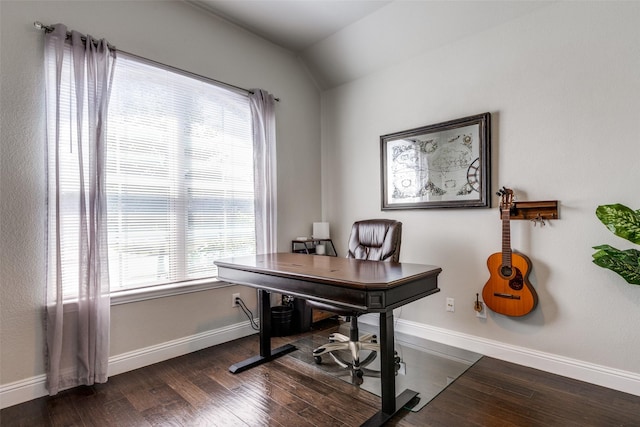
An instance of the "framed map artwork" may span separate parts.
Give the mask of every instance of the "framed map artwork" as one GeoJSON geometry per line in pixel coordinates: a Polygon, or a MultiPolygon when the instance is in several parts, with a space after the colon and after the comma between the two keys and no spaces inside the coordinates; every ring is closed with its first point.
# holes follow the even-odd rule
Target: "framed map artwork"
{"type": "Polygon", "coordinates": [[[381,156],[382,210],[463,207],[490,207],[490,136],[491,116],[489,112],[477,115],[381,136],[381,156]]]}

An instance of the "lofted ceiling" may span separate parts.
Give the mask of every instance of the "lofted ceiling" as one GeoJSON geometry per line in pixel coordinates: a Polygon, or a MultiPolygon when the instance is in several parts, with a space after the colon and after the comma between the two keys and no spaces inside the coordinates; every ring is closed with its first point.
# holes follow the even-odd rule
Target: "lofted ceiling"
{"type": "Polygon", "coordinates": [[[436,49],[532,12],[553,2],[536,0],[324,0],[186,0],[191,3],[273,43],[298,55],[309,71],[320,89],[325,90],[338,86],[430,50],[436,49]]]}
{"type": "Polygon", "coordinates": [[[269,0],[195,0],[191,1],[241,27],[276,44],[294,52],[301,52],[312,45],[373,12],[386,4],[390,3],[390,0],[269,0]]]}

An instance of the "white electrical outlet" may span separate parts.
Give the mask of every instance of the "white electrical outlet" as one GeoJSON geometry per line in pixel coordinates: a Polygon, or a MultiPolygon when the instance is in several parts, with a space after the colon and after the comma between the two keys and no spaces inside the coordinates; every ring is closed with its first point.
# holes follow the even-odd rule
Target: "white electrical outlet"
{"type": "Polygon", "coordinates": [[[454,312],[455,311],[455,307],[454,298],[448,298],[450,297],[446,298],[446,311],[450,312],[454,312]]]}
{"type": "Polygon", "coordinates": [[[240,298],[240,294],[239,293],[235,293],[233,294],[232,295],[232,303],[231,307],[238,307],[239,305],[237,301],[237,298],[240,298]]]}
{"type": "MultiPolygon", "coordinates": [[[[478,301],[479,306],[480,304],[481,309],[480,311],[476,310],[476,317],[486,319],[487,317],[487,310],[486,306],[483,301],[478,301]]],[[[476,304],[475,301],[474,304],[476,304]]]]}
{"type": "Polygon", "coordinates": [[[398,374],[401,375],[406,375],[406,363],[401,361],[399,364],[398,374]]]}

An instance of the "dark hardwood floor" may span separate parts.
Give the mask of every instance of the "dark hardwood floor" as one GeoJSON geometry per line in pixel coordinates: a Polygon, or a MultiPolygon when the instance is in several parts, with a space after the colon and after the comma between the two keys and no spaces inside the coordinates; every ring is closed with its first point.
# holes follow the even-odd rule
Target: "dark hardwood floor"
{"type": "MultiPolygon", "coordinates": [[[[70,390],[53,397],[45,397],[4,409],[0,413],[0,426],[296,426],[358,426],[379,409],[379,398],[331,376],[289,355],[235,376],[226,370],[231,364],[258,353],[258,337],[252,336],[206,349],[140,369],[111,377],[108,383],[70,390]]],[[[490,358],[484,357],[419,412],[403,410],[389,422],[391,426],[640,426],[640,397],[615,391],[490,358]]],[[[273,339],[274,347],[299,339],[300,335],[273,339]]],[[[312,333],[326,335],[336,324],[327,323],[325,328],[312,333]]]]}

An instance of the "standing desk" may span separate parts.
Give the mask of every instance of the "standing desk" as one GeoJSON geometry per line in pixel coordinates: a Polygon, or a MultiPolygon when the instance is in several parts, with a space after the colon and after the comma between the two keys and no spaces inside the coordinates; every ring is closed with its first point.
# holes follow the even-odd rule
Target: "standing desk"
{"type": "Polygon", "coordinates": [[[291,253],[276,253],[261,255],[236,257],[216,261],[219,279],[231,283],[250,286],[258,289],[258,305],[260,325],[260,354],[233,365],[228,369],[234,374],[269,361],[295,350],[295,346],[290,344],[271,350],[271,323],[270,292],[282,293],[305,299],[318,301],[366,312],[380,313],[381,410],[368,420],[362,426],[378,426],[383,424],[419,393],[407,389],[396,397],[395,385],[393,309],[438,292],[437,281],[441,268],[429,265],[370,261],[324,256],[313,256],[291,253]]]}

